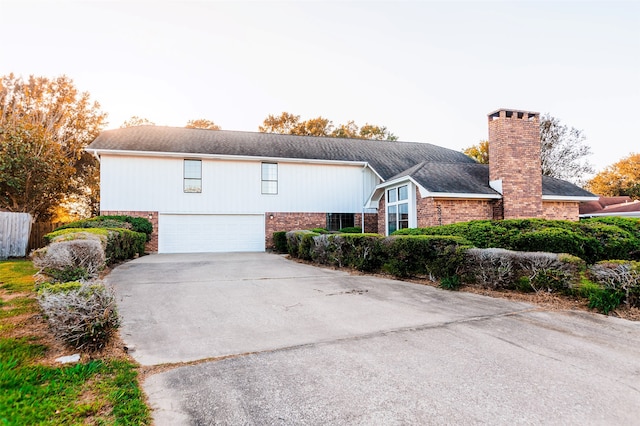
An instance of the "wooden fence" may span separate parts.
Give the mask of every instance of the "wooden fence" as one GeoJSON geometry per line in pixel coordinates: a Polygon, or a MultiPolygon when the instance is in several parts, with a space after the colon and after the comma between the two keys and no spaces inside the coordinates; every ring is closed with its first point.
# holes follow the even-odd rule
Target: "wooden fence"
{"type": "Polygon", "coordinates": [[[67,224],[63,222],[37,222],[32,224],[30,237],[29,238],[29,252],[36,249],[43,247],[46,245],[44,238],[45,235],[51,232],[57,228],[65,224],[67,224]]]}
{"type": "Polygon", "coordinates": [[[26,213],[0,212],[0,259],[6,259],[10,257],[24,257],[28,252],[30,231],[31,229],[31,215],[26,213]]]}

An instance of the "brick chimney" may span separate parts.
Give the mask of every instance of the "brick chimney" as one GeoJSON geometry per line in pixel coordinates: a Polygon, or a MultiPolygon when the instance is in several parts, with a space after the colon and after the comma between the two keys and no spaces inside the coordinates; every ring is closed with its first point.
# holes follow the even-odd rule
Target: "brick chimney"
{"type": "Polygon", "coordinates": [[[500,109],[488,115],[489,143],[489,177],[491,186],[503,195],[502,202],[504,211],[503,218],[508,219],[542,217],[542,184],[539,117],[539,113],[507,109],[500,109]]]}

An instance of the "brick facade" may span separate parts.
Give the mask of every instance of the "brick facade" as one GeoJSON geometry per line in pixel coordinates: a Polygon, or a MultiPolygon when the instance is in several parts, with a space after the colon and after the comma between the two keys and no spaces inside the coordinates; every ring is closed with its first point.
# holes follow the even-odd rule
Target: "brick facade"
{"type": "Polygon", "coordinates": [[[579,202],[558,202],[560,201],[551,202],[545,201],[543,204],[543,213],[542,217],[545,219],[579,221],[579,202]]]}
{"type": "Polygon", "coordinates": [[[542,198],[542,179],[540,163],[541,154],[540,143],[539,114],[535,113],[511,110],[500,110],[489,115],[488,119],[489,135],[489,165],[490,181],[502,180],[503,208],[504,218],[509,219],[543,217],[542,198]]]}
{"type": "Polygon", "coordinates": [[[461,199],[445,199],[423,198],[417,197],[417,227],[424,227],[442,225],[473,220],[492,219],[493,213],[493,201],[489,200],[461,199]]]}
{"type": "MultiPolygon", "coordinates": [[[[274,248],[273,237],[273,232],[318,228],[325,228],[327,225],[327,218],[326,213],[311,213],[289,212],[267,212],[265,215],[265,246],[268,250],[274,248]]],[[[375,213],[367,213],[365,216],[365,231],[368,233],[378,233],[378,215],[375,213]]],[[[358,213],[354,215],[354,226],[361,226],[362,220],[362,214],[358,213]]]]}
{"type": "Polygon", "coordinates": [[[101,215],[124,215],[134,217],[142,217],[148,219],[152,223],[153,227],[153,231],[151,235],[151,240],[146,244],[145,249],[146,252],[158,252],[158,211],[101,211],[101,215]]]}

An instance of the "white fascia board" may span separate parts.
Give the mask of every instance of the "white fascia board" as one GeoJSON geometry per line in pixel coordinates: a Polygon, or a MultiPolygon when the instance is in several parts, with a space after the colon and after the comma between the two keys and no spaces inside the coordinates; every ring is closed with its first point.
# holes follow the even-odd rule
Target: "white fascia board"
{"type": "Polygon", "coordinates": [[[192,153],[168,152],[142,151],[114,150],[89,149],[85,151],[98,155],[128,156],[147,157],[178,158],[217,159],[231,161],[243,160],[248,161],[260,161],[283,162],[300,163],[329,164],[355,165],[359,167],[368,166],[378,176],[380,175],[365,161],[328,160],[281,157],[248,156],[192,153]]]}
{"type": "Polygon", "coordinates": [[[433,197],[431,198],[441,198],[464,199],[501,199],[503,195],[497,194],[487,194],[465,193],[445,193],[431,192],[421,198],[433,197]]]}
{"type": "Polygon", "coordinates": [[[585,196],[571,196],[549,195],[543,195],[542,198],[543,201],[562,201],[575,202],[596,201],[600,198],[596,196],[593,197],[585,196]]]}
{"type": "Polygon", "coordinates": [[[609,213],[601,213],[593,214],[595,213],[584,214],[580,214],[579,216],[580,218],[601,217],[613,216],[620,217],[629,217],[640,218],[640,212],[613,212],[609,213]]]}

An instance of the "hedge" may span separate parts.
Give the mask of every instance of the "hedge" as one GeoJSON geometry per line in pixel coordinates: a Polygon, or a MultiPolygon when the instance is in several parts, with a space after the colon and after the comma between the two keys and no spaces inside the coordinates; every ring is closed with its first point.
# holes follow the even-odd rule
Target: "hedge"
{"type": "Polygon", "coordinates": [[[143,255],[147,238],[145,234],[125,229],[117,228],[110,229],[98,228],[64,228],[45,235],[45,240],[49,243],[72,240],[78,238],[82,239],[85,233],[100,235],[106,238],[104,248],[108,264],[122,260],[131,259],[138,255],[143,255]]]}
{"type": "Polygon", "coordinates": [[[565,252],[580,257],[591,264],[601,260],[616,258],[627,260],[640,260],[640,219],[632,218],[599,218],[584,220],[577,222],[559,220],[527,219],[493,221],[481,220],[424,228],[405,229],[397,231],[392,235],[453,235],[465,238],[478,248],[500,248],[524,251],[544,251],[558,253],[565,252]]]}
{"type": "Polygon", "coordinates": [[[383,266],[385,271],[399,277],[421,276],[427,275],[433,280],[457,275],[462,266],[464,250],[472,247],[470,242],[464,238],[453,236],[423,236],[393,236],[386,239],[385,243],[387,247],[385,255],[386,259],[383,266]]]}
{"type": "Polygon", "coordinates": [[[151,235],[153,231],[153,224],[146,218],[121,215],[106,215],[104,216],[98,216],[93,218],[76,221],[62,226],[56,229],[54,232],[59,230],[73,228],[108,228],[106,229],[120,228],[129,229],[135,232],[144,233],[146,236],[146,241],[150,241],[151,235]]]}

